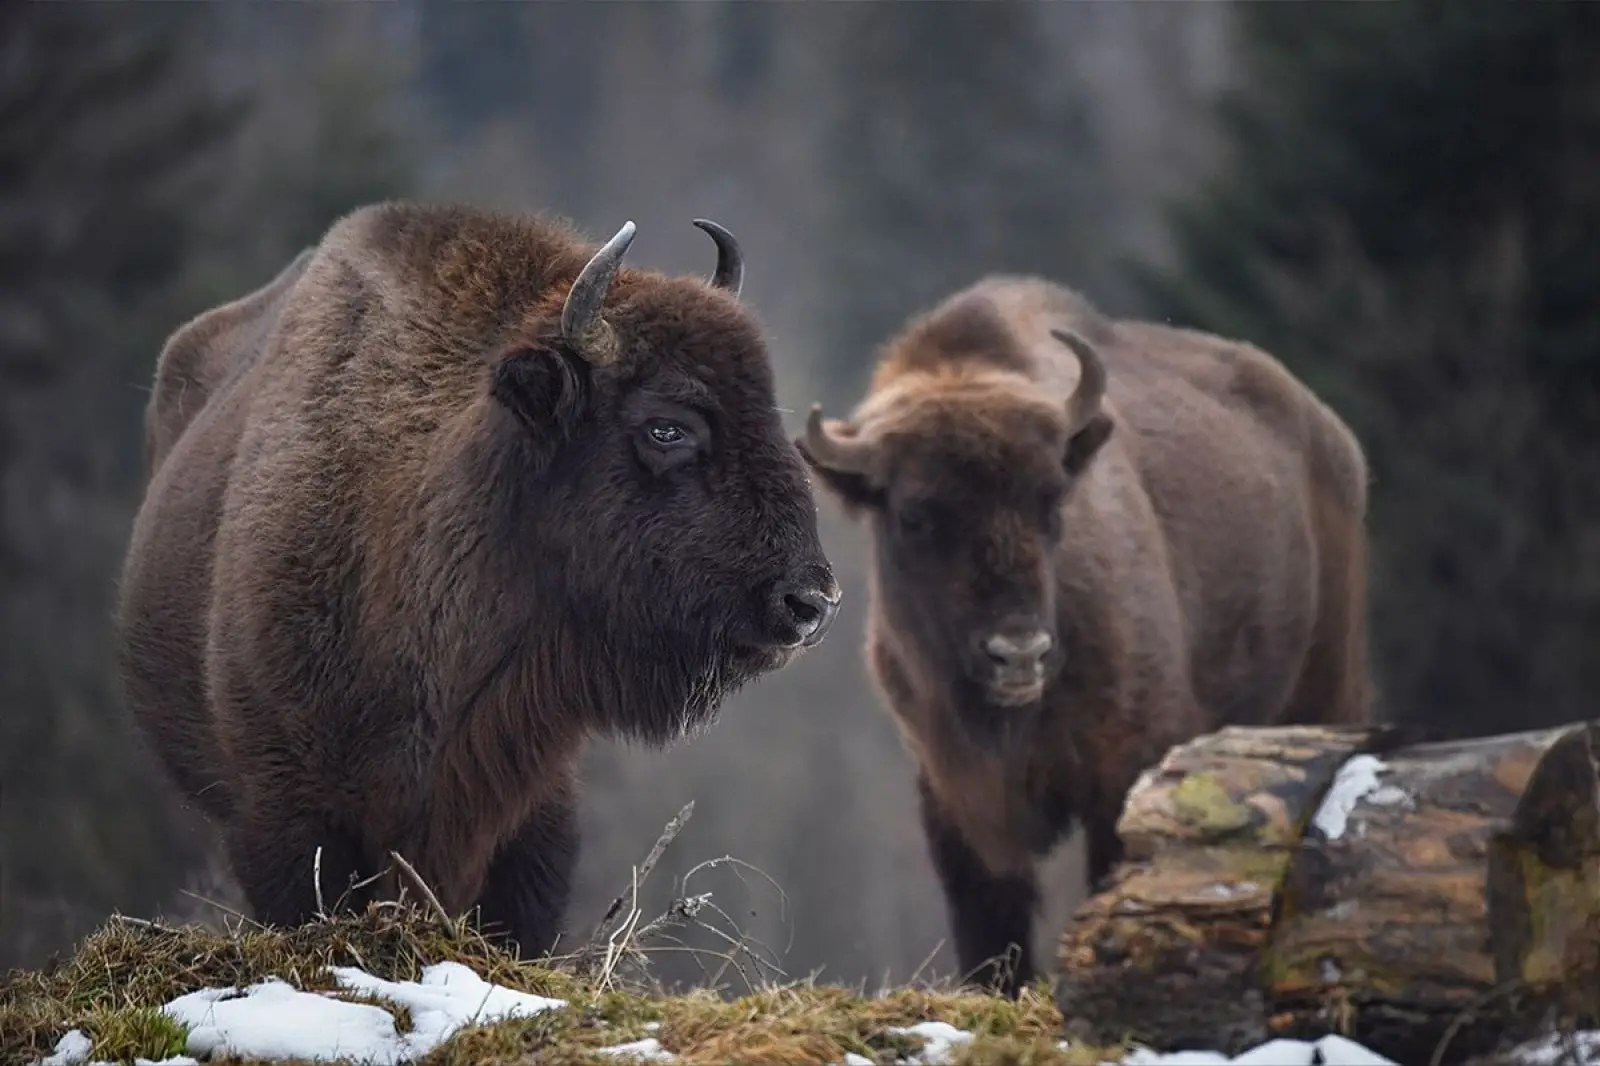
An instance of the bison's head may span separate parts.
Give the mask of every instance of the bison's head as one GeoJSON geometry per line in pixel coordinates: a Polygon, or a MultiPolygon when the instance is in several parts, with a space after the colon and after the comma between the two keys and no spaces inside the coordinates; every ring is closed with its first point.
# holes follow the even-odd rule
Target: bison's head
{"type": "Polygon", "coordinates": [[[635,231],[631,221],[553,292],[495,364],[492,394],[502,415],[494,420],[496,449],[518,455],[518,483],[537,490],[506,512],[541,556],[530,562],[547,612],[539,616],[548,659],[570,674],[545,679],[621,732],[661,742],[706,721],[730,691],[821,641],[835,616],[841,594],[819,541],[816,510],[804,466],[781,424],[767,350],[757,324],[737,299],[744,270],[735,238],[716,223],[696,221],[716,243],[719,261],[711,281],[620,268],[635,231]]]}
{"type": "Polygon", "coordinates": [[[859,424],[823,419],[820,408],[812,407],[805,437],[796,442],[824,485],[853,513],[867,512],[874,533],[879,609],[925,676],[952,694],[970,732],[983,741],[997,741],[1025,709],[1036,705],[1063,659],[1056,607],[1057,562],[1067,500],[1080,476],[1111,432],[1112,421],[1101,409],[1106,374],[1095,350],[1074,334],[1053,333],[1077,355],[1082,369],[1075,392],[1064,405],[1041,396],[1023,378],[1003,373],[925,375],[877,394],[863,406],[859,424]]]}

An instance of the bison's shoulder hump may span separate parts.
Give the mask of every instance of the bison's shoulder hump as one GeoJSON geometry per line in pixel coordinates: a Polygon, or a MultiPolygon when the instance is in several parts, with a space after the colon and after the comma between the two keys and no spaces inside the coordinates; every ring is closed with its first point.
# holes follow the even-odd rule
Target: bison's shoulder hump
{"type": "Polygon", "coordinates": [[[160,352],[147,415],[147,460],[157,464],[203,406],[260,351],[288,295],[305,274],[316,251],[308,247],[296,255],[270,282],[242,297],[199,314],[172,333],[160,352]]]}

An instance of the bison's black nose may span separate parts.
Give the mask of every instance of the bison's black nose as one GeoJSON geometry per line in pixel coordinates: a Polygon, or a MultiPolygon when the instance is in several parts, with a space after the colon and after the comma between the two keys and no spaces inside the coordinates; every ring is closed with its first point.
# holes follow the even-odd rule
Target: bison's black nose
{"type": "Polygon", "coordinates": [[[995,665],[1009,671],[1018,671],[1036,668],[1053,647],[1053,638],[1046,631],[1034,629],[993,633],[981,642],[983,651],[995,665]]]}
{"type": "Polygon", "coordinates": [[[821,588],[814,585],[789,582],[781,582],[773,591],[770,607],[771,618],[776,632],[787,643],[795,643],[808,648],[821,642],[836,617],[840,600],[838,587],[821,588]]]}

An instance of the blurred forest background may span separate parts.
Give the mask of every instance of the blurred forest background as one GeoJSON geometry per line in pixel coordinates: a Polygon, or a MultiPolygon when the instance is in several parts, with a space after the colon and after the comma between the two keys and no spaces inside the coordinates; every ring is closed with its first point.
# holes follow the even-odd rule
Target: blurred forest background
{"type": "MultiPolygon", "coordinates": [[[[783,407],[845,409],[860,395],[876,344],[908,315],[989,270],[1038,271],[1079,287],[1108,312],[1154,316],[1254,341],[1288,361],[1351,422],[1369,450],[1374,479],[1372,608],[1384,714],[1464,736],[1592,717],[1600,681],[1600,5],[1588,4],[880,4],[0,5],[0,965],[40,961],[117,909],[136,914],[204,912],[184,890],[227,900],[205,828],[170,797],[119,708],[108,665],[114,583],[138,493],[141,413],[158,347],[187,316],[260,285],[347,209],[397,194],[562,213],[601,239],[630,217],[641,227],[631,262],[707,273],[713,249],[689,219],[708,214],[734,229],[749,259],[745,296],[771,330],[783,407]]],[[[694,798],[697,812],[644,892],[647,911],[699,860],[730,854],[762,868],[788,895],[725,870],[695,877],[746,930],[783,953],[787,973],[873,984],[951,970],[942,905],[916,824],[909,762],[868,688],[861,660],[863,536],[823,503],[824,533],[847,593],[844,617],[824,646],[738,697],[709,736],[665,754],[596,745],[586,778],[585,843],[571,929],[584,935],[680,804],[694,798]]],[[[1054,867],[1053,924],[1080,895],[1071,848],[1054,867]]]]}

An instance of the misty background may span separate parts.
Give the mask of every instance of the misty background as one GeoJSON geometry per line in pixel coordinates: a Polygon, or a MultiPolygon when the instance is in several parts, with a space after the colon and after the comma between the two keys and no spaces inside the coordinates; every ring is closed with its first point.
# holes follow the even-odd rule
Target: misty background
{"type": "MultiPolygon", "coordinates": [[[[116,576],[138,499],[142,412],[159,346],[188,316],[259,286],[350,208],[390,196],[454,200],[568,216],[598,241],[635,219],[631,264],[708,275],[715,251],[689,219],[708,215],[733,229],[748,257],[744,298],[768,328],[786,422],[796,432],[813,400],[842,415],[861,394],[878,344],[912,314],[990,270],[1041,273],[1079,288],[1106,312],[1156,317],[1253,341],[1283,359],[1351,422],[1372,462],[1372,619],[1382,714],[1458,735],[1511,731],[1593,716],[1600,677],[1600,4],[812,3],[749,2],[298,5],[15,4],[0,6],[0,966],[38,963],[117,911],[216,919],[190,892],[237,906],[205,824],[172,797],[116,700],[108,643],[116,576]]],[[[943,906],[916,820],[911,763],[869,687],[861,658],[865,535],[822,498],[823,535],[846,593],[842,617],[824,645],[733,699],[711,733],[665,753],[597,742],[587,758],[581,865],[569,925],[580,941],[682,803],[697,809],[641,895],[646,915],[658,913],[696,862],[732,854],[782,885],[724,867],[694,876],[743,930],[777,950],[786,973],[873,986],[952,971],[943,906]]],[[[1081,893],[1075,844],[1053,862],[1044,951],[1081,893]]],[[[698,979],[689,955],[658,961],[664,977],[698,979]]]]}

